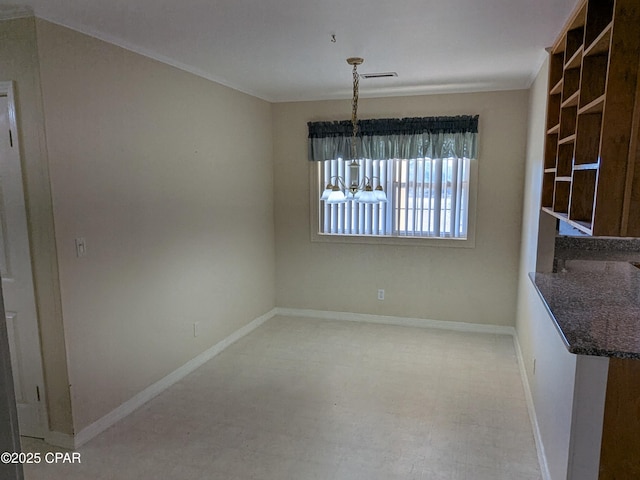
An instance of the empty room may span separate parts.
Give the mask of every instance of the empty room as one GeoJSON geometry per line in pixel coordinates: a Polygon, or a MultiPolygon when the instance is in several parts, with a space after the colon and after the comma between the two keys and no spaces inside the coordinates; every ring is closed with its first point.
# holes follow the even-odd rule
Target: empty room
{"type": "Polygon", "coordinates": [[[633,0],[322,2],[284,0],[191,2],[36,0],[24,5],[0,1],[0,263],[4,312],[0,317],[0,479],[15,480],[145,479],[592,480],[640,478],[640,397],[640,164],[640,6],[633,0]]]}

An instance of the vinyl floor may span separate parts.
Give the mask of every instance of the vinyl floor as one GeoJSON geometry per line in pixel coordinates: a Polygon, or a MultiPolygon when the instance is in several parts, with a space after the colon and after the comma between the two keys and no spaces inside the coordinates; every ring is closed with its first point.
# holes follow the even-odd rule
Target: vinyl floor
{"type": "MultiPolygon", "coordinates": [[[[105,432],[78,449],[82,463],[25,465],[26,480],[126,479],[231,480],[540,480],[541,476],[513,341],[511,336],[276,316],[105,432]]],[[[41,453],[63,451],[37,440],[23,438],[23,450],[41,453]]]]}

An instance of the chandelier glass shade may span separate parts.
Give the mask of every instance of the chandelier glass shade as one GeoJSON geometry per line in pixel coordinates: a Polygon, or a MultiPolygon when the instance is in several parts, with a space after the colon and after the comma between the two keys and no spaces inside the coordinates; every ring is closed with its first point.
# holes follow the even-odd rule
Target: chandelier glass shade
{"type": "Polygon", "coordinates": [[[386,202],[387,198],[382,186],[379,184],[374,189],[372,183],[377,179],[379,183],[379,178],[375,177],[370,178],[364,175],[360,180],[360,164],[358,160],[357,149],[358,123],[357,114],[359,90],[359,76],[357,72],[357,66],[363,63],[364,59],[357,57],[351,57],[347,59],[347,63],[353,67],[353,84],[352,113],[351,160],[348,166],[351,180],[348,185],[344,177],[340,176],[335,176],[331,178],[331,183],[327,184],[325,189],[319,199],[329,204],[335,204],[344,203],[348,201],[354,201],[365,204],[374,204],[386,202]]]}

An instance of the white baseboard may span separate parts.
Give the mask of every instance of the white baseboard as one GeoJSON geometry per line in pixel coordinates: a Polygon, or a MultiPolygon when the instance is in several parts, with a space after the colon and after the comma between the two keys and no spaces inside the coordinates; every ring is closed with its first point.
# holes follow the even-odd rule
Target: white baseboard
{"type": "Polygon", "coordinates": [[[44,441],[49,444],[66,449],[72,450],[75,449],[75,440],[73,435],[59,432],[55,431],[50,431],[45,435],[44,441]]]}
{"type": "Polygon", "coordinates": [[[365,314],[304,309],[276,308],[276,315],[313,318],[332,320],[362,322],[424,328],[433,328],[465,332],[485,333],[507,335],[515,336],[515,329],[511,326],[490,325],[460,322],[432,320],[426,319],[365,314]]]}
{"type": "Polygon", "coordinates": [[[32,8],[27,6],[19,6],[8,6],[4,7],[0,13],[0,20],[9,20],[23,18],[33,17],[34,13],[32,8]]]}
{"type": "Polygon", "coordinates": [[[412,318],[350,313],[346,312],[336,312],[304,309],[276,308],[276,315],[334,320],[364,322],[426,328],[433,328],[457,331],[509,335],[513,337],[522,382],[524,389],[528,411],[536,444],[538,458],[543,480],[551,480],[536,414],[531,391],[529,385],[522,353],[515,328],[510,326],[491,325],[412,318]]]}
{"type": "Polygon", "coordinates": [[[275,315],[346,321],[364,322],[412,327],[433,328],[457,331],[508,335],[513,336],[528,408],[536,444],[540,466],[544,480],[551,480],[547,465],[532,398],[516,333],[515,328],[510,326],[488,325],[412,318],[303,309],[276,308],[259,317],[163,378],[139,393],[109,413],[83,429],[74,436],[50,431],[45,441],[50,444],[70,449],[78,448],[116,423],[201,366],[238,340],[251,332],[275,315]]]}
{"type": "Polygon", "coordinates": [[[532,395],[525,366],[522,352],[517,335],[514,335],[514,342],[522,381],[524,389],[527,406],[531,423],[535,441],[537,454],[542,477],[543,480],[552,480],[548,466],[544,447],[538,422],[532,395]]]}
{"type": "MultiPolygon", "coordinates": [[[[277,314],[275,308],[269,312],[259,317],[197,356],[179,368],[142,391],[109,413],[78,432],[69,447],[62,445],[66,448],[77,448],[101,433],[149,401],[217,355],[229,346],[258,327],[277,314]]],[[[54,440],[60,437],[56,436],[54,440]]]]}

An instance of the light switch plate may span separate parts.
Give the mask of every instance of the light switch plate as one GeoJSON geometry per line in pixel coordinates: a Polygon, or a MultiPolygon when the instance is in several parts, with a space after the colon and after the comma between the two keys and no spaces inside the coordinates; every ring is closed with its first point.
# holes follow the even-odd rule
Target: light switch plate
{"type": "Polygon", "coordinates": [[[86,241],[84,237],[79,237],[75,239],[76,255],[78,257],[82,257],[86,256],[87,251],[86,248],[86,241]]]}

